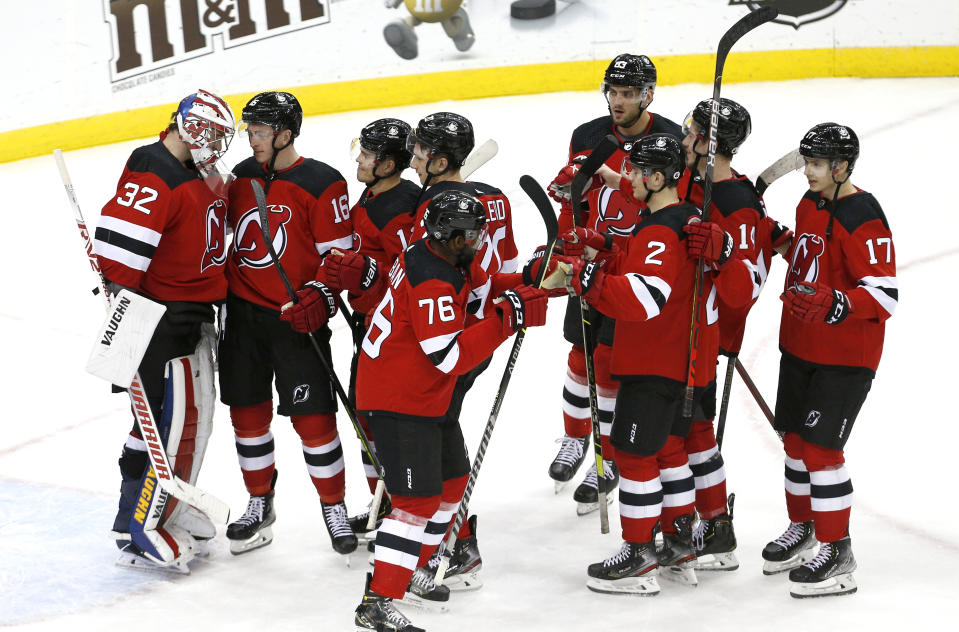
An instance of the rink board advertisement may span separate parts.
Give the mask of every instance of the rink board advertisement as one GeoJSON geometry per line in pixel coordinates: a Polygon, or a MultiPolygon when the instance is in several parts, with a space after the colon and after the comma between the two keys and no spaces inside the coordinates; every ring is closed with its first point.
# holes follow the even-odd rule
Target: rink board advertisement
{"type": "Polygon", "coordinates": [[[55,147],[73,149],[151,135],[168,117],[177,98],[200,87],[225,95],[236,110],[257,90],[288,88],[299,96],[307,115],[455,99],[595,88],[608,60],[620,52],[646,53],[658,64],[660,85],[712,81],[715,46],[724,31],[749,12],[770,4],[780,10],[779,18],[738,43],[725,82],[840,76],[886,77],[959,75],[959,4],[952,0],[929,0],[908,5],[896,0],[675,0],[666,4],[654,0],[558,1],[554,15],[521,21],[510,16],[510,0],[407,0],[390,9],[383,0],[52,0],[18,6],[19,19],[3,21],[3,39],[10,50],[29,51],[30,64],[8,64],[6,85],[17,86],[17,101],[31,107],[0,110],[0,162],[46,153],[55,147]],[[387,41],[383,32],[391,24],[406,35],[402,58],[387,41]],[[463,16],[474,34],[470,41],[463,40],[463,16]],[[447,32],[460,32],[459,42],[447,32]]]}

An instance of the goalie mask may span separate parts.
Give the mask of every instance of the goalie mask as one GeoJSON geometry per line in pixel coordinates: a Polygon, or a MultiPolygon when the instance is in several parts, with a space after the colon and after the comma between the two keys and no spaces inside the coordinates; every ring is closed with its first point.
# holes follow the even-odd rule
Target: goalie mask
{"type": "Polygon", "coordinates": [[[218,163],[227,150],[235,132],[235,118],[229,105],[221,98],[207,91],[201,89],[183,99],[178,106],[175,118],[181,140],[188,145],[196,168],[213,191],[219,195],[225,195],[225,188],[229,183],[229,170],[218,163]]]}

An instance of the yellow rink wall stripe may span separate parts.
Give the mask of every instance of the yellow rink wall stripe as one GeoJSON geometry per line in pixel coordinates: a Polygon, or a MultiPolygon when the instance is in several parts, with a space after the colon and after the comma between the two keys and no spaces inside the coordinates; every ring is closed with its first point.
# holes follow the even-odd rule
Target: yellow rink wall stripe
{"type": "MultiPolygon", "coordinates": [[[[298,97],[307,116],[363,109],[378,109],[436,101],[438,97],[461,100],[503,96],[597,89],[608,60],[599,60],[460,70],[416,75],[389,77],[290,88],[298,97]]],[[[959,46],[856,48],[794,50],[732,53],[727,61],[723,82],[775,81],[830,77],[912,77],[959,76],[959,46]]],[[[54,148],[73,150],[152,136],[167,123],[176,103],[172,103],[19,129],[0,133],[0,163],[51,153],[54,148]]],[[[654,57],[661,86],[684,83],[712,83],[715,62],[713,53],[654,57]]],[[[237,115],[253,93],[226,96],[237,115]]]]}

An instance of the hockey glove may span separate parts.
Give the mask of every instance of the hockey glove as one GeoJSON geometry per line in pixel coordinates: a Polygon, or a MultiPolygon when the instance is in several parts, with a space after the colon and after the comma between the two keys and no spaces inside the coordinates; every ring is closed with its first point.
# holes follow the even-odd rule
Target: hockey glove
{"type": "Polygon", "coordinates": [[[378,275],[378,266],[376,260],[353,251],[331,251],[324,259],[323,265],[327,272],[327,280],[333,288],[359,293],[368,290],[376,282],[378,275]]]}
{"type": "Polygon", "coordinates": [[[785,257],[790,247],[794,236],[793,231],[786,226],[767,216],[764,220],[769,231],[771,246],[774,253],[779,253],[785,257]]]}
{"type": "MultiPolygon", "coordinates": [[[[528,286],[536,287],[543,261],[547,250],[547,246],[540,246],[534,252],[530,259],[523,268],[522,273],[523,283],[528,286]]],[[[543,283],[542,287],[546,288],[546,280],[558,274],[565,278],[565,274],[561,271],[557,273],[559,262],[555,246],[543,279],[543,283]]],[[[566,294],[564,282],[563,287],[557,290],[553,290],[548,293],[550,297],[564,295],[566,294]]]]}
{"type": "Polygon", "coordinates": [[[524,328],[544,325],[546,321],[546,316],[548,296],[546,291],[524,285],[502,293],[494,304],[495,308],[499,311],[502,321],[502,332],[504,336],[508,336],[524,328]]]}
{"type": "Polygon", "coordinates": [[[688,237],[687,241],[688,255],[693,258],[703,258],[707,264],[714,266],[719,269],[729,260],[733,250],[733,241],[730,235],[724,231],[718,223],[697,221],[682,226],[688,237]]]}
{"type": "Polygon", "coordinates": [[[570,296],[580,296],[589,302],[598,298],[602,288],[605,274],[602,270],[602,262],[585,262],[580,259],[565,259],[564,262],[571,266],[567,278],[567,289],[570,296]]]}
{"type": "Polygon", "coordinates": [[[805,321],[814,322],[823,322],[834,325],[840,323],[853,311],[853,307],[847,295],[841,291],[818,284],[796,283],[786,291],[780,297],[790,312],[796,317],[805,321]]]}
{"type": "Polygon", "coordinates": [[[609,254],[616,251],[612,235],[600,232],[587,228],[578,227],[568,231],[559,237],[563,245],[564,256],[575,257],[584,257],[588,260],[593,260],[599,252],[609,254]]]}
{"type": "Polygon", "coordinates": [[[318,281],[310,281],[296,292],[297,302],[284,305],[279,319],[289,323],[293,330],[300,333],[310,333],[323,327],[337,312],[337,306],[334,293],[329,287],[318,281]]]}
{"type": "MultiPolygon", "coordinates": [[[[587,155],[576,156],[568,165],[567,165],[560,170],[558,174],[553,180],[548,187],[548,194],[557,202],[561,204],[571,204],[571,194],[570,190],[572,181],[586,159],[587,155]]],[[[582,200],[586,199],[587,192],[591,189],[603,185],[603,178],[594,174],[589,185],[585,189],[582,193],[582,200]]]]}

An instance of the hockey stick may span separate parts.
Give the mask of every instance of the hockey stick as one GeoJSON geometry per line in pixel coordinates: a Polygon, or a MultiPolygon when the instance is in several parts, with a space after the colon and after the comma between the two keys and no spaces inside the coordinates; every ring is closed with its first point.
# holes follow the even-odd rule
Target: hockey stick
{"type": "MultiPolygon", "coordinates": [[[[385,488],[384,479],[384,471],[371,446],[368,439],[344,390],[331,365],[312,332],[308,332],[308,337],[317,355],[336,391],[364,449],[372,464],[379,474],[374,504],[371,508],[369,528],[374,526],[380,498],[385,488]]],[[[261,231],[271,259],[291,300],[294,304],[298,302],[296,292],[279,260],[278,256],[273,245],[269,224],[269,211],[266,201],[266,195],[263,188],[257,180],[253,179],[251,183],[256,201],[261,231]]]]}
{"type": "MultiPolygon", "coordinates": [[[[438,585],[442,585],[451,559],[456,539],[463,521],[468,511],[471,497],[497,419],[526,334],[526,329],[522,329],[515,334],[508,361],[500,382],[486,426],[475,456],[468,481],[456,515],[445,543],[441,543],[440,562],[433,581],[438,585]]],[[[551,257],[558,231],[558,224],[554,209],[543,188],[531,176],[525,175],[520,178],[520,185],[533,201],[542,216],[546,228],[547,238],[547,248],[536,279],[536,288],[541,286],[551,257]]]]}
{"type": "MultiPolygon", "coordinates": [[[[777,160],[764,170],[756,179],[755,187],[757,194],[761,197],[768,187],[781,177],[802,167],[804,163],[798,149],[794,149],[777,160]]],[[[722,398],[716,433],[717,446],[721,449],[723,440],[726,420],[732,385],[733,371],[739,361],[737,356],[728,357],[722,398]]],[[[754,395],[758,394],[758,390],[754,395]]]]}
{"type": "Polygon", "coordinates": [[[461,177],[465,180],[474,172],[498,154],[498,145],[494,139],[489,139],[477,147],[469,154],[460,170],[461,177]]]}
{"type": "MultiPolygon", "coordinates": [[[[602,535],[609,533],[609,524],[607,500],[607,489],[599,419],[598,400],[593,357],[593,350],[589,307],[584,298],[579,297],[581,316],[581,324],[590,409],[592,438],[597,476],[597,496],[602,535]]],[[[579,205],[588,182],[599,168],[620,147],[617,139],[611,135],[606,135],[593,149],[574,176],[570,186],[571,204],[575,199],[579,205]]],[[[577,208],[572,214],[574,226],[580,227],[579,217],[581,209],[577,208]]]]}
{"type": "Polygon", "coordinates": [[[735,365],[737,371],[743,380],[751,394],[770,424],[781,440],[783,439],[783,435],[780,431],[776,430],[774,425],[775,421],[774,414],[766,402],[755,384],[747,372],[741,361],[737,358],[735,365]]]}
{"type": "MultiPolygon", "coordinates": [[[[229,518],[230,509],[228,505],[216,497],[183,480],[174,474],[152,411],[145,395],[139,373],[136,372],[127,390],[140,432],[147,447],[147,452],[151,466],[162,489],[178,500],[189,504],[205,514],[216,524],[226,524],[229,518]]],[[[110,308],[109,294],[106,285],[106,281],[95,255],[93,244],[88,230],[60,149],[55,149],[53,154],[82,239],[91,267],[98,277],[99,287],[94,293],[98,292],[102,295],[106,308],[110,308]]]]}
{"type": "MultiPolygon", "coordinates": [[[[703,188],[704,192],[702,221],[708,221],[710,211],[712,182],[715,164],[715,156],[718,145],[717,132],[722,75],[726,59],[734,44],[750,31],[778,17],[778,11],[771,7],[764,7],[748,14],[738,21],[722,36],[717,50],[713,92],[710,107],[710,118],[708,134],[708,148],[703,188]]],[[[699,317],[703,280],[703,262],[701,258],[697,262],[696,277],[692,306],[687,378],[683,406],[683,417],[690,420],[693,414],[694,394],[700,325],[699,317]]]]}

